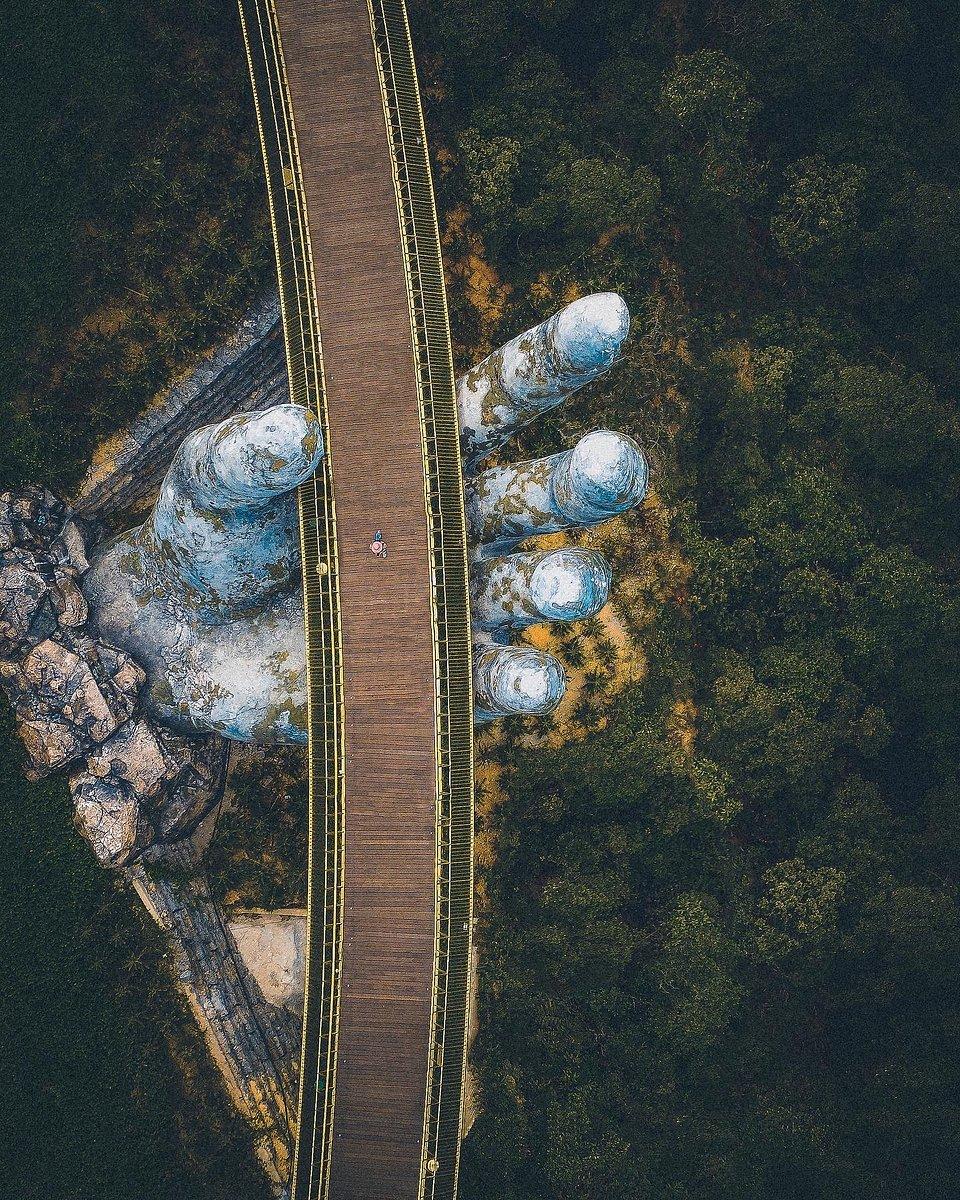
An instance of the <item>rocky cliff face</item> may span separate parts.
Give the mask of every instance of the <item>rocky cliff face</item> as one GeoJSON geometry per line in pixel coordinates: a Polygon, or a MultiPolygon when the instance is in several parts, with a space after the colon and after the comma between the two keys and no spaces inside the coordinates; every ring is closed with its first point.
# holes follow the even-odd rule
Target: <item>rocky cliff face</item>
{"type": "Polygon", "coordinates": [[[287,908],[275,910],[244,910],[231,912],[229,927],[245,964],[268,1002],[289,1011],[299,1019],[304,1007],[306,960],[306,909],[287,908]]]}
{"type": "Polygon", "coordinates": [[[80,587],[98,531],[45,489],[34,487],[0,495],[0,680],[17,716],[18,730],[29,755],[28,776],[37,779],[69,766],[77,824],[104,866],[127,866],[149,849],[177,843],[192,832],[216,802],[228,751],[219,738],[177,734],[147,720],[139,707],[146,674],[128,654],[90,634],[87,609],[80,587]]]}

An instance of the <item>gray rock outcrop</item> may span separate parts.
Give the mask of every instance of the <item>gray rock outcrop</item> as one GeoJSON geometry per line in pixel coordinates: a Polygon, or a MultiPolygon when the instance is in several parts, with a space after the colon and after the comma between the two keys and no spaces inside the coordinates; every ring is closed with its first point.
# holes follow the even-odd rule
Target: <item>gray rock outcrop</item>
{"type": "Polygon", "coordinates": [[[146,674],[128,653],[92,635],[80,581],[89,568],[88,552],[98,539],[98,528],[78,518],[63,502],[41,487],[0,494],[0,680],[17,717],[18,731],[29,756],[26,775],[36,780],[65,767],[74,767],[70,777],[78,826],[104,866],[129,864],[150,847],[173,842],[191,833],[216,801],[228,751],[220,738],[177,734],[148,721],[140,706],[146,674]]]}
{"type": "Polygon", "coordinates": [[[158,862],[151,862],[152,852],[124,871],[155,920],[166,933],[173,951],[171,963],[176,979],[189,1000],[230,1095],[253,1132],[256,1152],[271,1179],[282,1189],[289,1175],[296,1132],[300,1034],[299,1018],[284,1008],[268,1003],[244,963],[233,936],[208,887],[192,848],[181,841],[158,862]]]}

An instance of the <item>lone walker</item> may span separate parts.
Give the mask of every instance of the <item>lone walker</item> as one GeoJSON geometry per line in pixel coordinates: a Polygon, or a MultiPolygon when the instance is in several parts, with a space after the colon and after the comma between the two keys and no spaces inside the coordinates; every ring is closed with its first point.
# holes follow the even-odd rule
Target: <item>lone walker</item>
{"type": "Polygon", "coordinates": [[[383,539],[381,531],[378,529],[375,534],[374,538],[370,545],[371,551],[375,557],[382,559],[387,558],[387,549],[383,539]]]}

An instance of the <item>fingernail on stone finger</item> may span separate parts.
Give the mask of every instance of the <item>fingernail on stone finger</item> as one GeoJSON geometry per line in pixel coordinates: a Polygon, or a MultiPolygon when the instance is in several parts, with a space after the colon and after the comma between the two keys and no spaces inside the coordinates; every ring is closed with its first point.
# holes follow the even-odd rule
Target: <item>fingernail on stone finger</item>
{"type": "Polygon", "coordinates": [[[611,582],[611,570],[602,554],[596,551],[570,549],[545,554],[534,570],[530,585],[532,603],[543,619],[571,621],[592,616],[604,606],[608,598],[611,582]]]}
{"type": "Polygon", "coordinates": [[[312,475],[322,457],[323,450],[319,427],[315,417],[300,405],[284,404],[252,414],[236,417],[202,431],[183,446],[185,487],[198,505],[215,510],[266,501],[279,494],[290,491],[312,475]]]}
{"type": "Polygon", "coordinates": [[[572,303],[558,313],[555,318],[554,344],[559,359],[566,364],[571,372],[593,376],[608,368],[616,359],[629,330],[630,318],[626,304],[617,293],[608,292],[589,295],[572,303]]]}
{"type": "Polygon", "coordinates": [[[500,629],[520,629],[544,620],[576,620],[595,615],[607,601],[611,582],[610,566],[598,551],[578,548],[523,553],[475,564],[471,579],[471,610],[476,628],[490,632],[500,629]]]}
{"type": "Polygon", "coordinates": [[[480,651],[475,661],[474,676],[476,711],[478,722],[508,715],[545,715],[557,707],[565,691],[566,679],[562,665],[551,655],[528,647],[492,647],[480,651]]]}
{"type": "Polygon", "coordinates": [[[591,525],[635,507],[644,497],[648,484],[648,467],[644,456],[638,445],[627,436],[606,430],[601,430],[585,435],[563,461],[559,462],[553,476],[553,493],[557,508],[572,524],[591,525]]]}

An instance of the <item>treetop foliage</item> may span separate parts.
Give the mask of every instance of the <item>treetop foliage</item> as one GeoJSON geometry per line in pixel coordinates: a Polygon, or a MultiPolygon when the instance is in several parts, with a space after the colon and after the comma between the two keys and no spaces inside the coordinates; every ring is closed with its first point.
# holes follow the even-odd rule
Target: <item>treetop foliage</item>
{"type": "MultiPolygon", "coordinates": [[[[622,289],[634,315],[630,355],[611,382],[525,435],[524,452],[554,451],[590,423],[628,430],[647,446],[654,464],[653,496],[615,547],[615,607],[644,671],[609,700],[601,677],[578,700],[565,741],[532,724],[497,746],[502,795],[483,822],[495,852],[483,875],[479,1071],[483,1110],[467,1144],[464,1193],[473,1200],[577,1200],[584,1195],[681,1200],[955,1196],[960,1186],[959,1059],[953,1046],[960,972],[958,599],[958,327],[960,323],[960,107],[956,23],[943,6],[921,0],[734,0],[714,6],[455,1],[416,9],[420,49],[443,86],[429,117],[456,160],[438,184],[445,205],[464,204],[510,299],[493,334],[509,334],[569,295],[603,286],[622,289]]],[[[469,299],[453,292],[454,319],[465,343],[475,327],[469,299]]]]}

